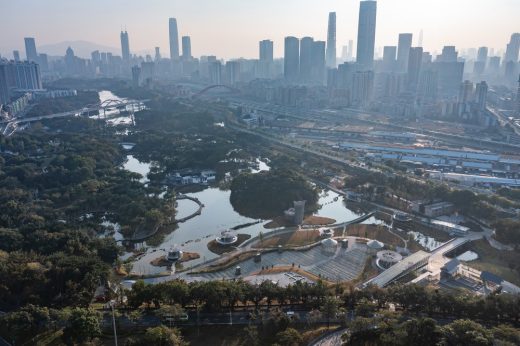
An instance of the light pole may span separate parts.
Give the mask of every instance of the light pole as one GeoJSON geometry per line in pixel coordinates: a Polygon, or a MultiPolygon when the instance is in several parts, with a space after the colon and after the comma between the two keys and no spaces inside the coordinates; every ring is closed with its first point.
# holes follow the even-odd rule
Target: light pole
{"type": "Polygon", "coordinates": [[[110,306],[112,311],[112,323],[113,327],[114,337],[115,346],[118,346],[117,337],[116,327],[115,318],[115,301],[111,300],[110,302],[110,306]]]}

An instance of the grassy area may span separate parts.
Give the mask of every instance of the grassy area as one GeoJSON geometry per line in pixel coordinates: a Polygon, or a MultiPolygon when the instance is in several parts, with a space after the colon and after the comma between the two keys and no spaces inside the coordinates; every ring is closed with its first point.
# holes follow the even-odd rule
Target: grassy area
{"type": "MultiPolygon", "coordinates": [[[[347,228],[346,235],[351,236],[373,239],[383,242],[386,246],[394,247],[398,246],[400,247],[404,247],[404,243],[399,237],[392,233],[384,226],[377,225],[373,225],[355,224],[357,225],[352,225],[347,228]]],[[[417,251],[423,249],[415,241],[411,240],[408,243],[408,248],[412,251],[417,251]]]]}
{"type": "Polygon", "coordinates": [[[479,270],[490,272],[499,276],[506,280],[520,286],[520,276],[518,270],[518,264],[520,261],[520,253],[513,251],[501,251],[491,247],[486,240],[479,240],[471,243],[470,250],[475,252],[479,255],[479,259],[468,263],[469,266],[479,270]]]}
{"type": "Polygon", "coordinates": [[[254,248],[276,248],[280,245],[283,247],[294,247],[306,245],[311,244],[317,242],[320,238],[320,232],[317,230],[296,230],[298,231],[286,233],[274,236],[264,240],[262,242],[258,242],[253,245],[254,248]]]}
{"type": "MultiPolygon", "coordinates": [[[[331,218],[323,217],[315,215],[312,215],[305,218],[303,223],[304,225],[321,226],[329,225],[333,224],[337,221],[331,218]]],[[[265,225],[264,224],[264,228],[269,229],[274,229],[282,227],[289,227],[293,225],[292,223],[288,221],[282,216],[281,216],[274,219],[270,222],[265,225]]]]}

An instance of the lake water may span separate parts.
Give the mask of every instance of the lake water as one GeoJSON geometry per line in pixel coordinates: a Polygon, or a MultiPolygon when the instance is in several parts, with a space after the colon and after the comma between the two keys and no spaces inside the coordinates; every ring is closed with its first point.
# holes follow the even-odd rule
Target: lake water
{"type": "Polygon", "coordinates": [[[127,161],[123,164],[123,168],[129,171],[143,175],[141,176],[143,177],[139,180],[143,183],[147,183],[149,181],[146,175],[150,172],[151,164],[147,163],[141,162],[138,160],[132,155],[127,155],[127,161]]]}
{"type": "MultiPolygon", "coordinates": [[[[111,118],[106,120],[107,124],[112,126],[123,125],[134,125],[134,119],[132,115],[128,114],[117,116],[120,112],[120,110],[116,108],[116,105],[109,107],[103,111],[104,110],[99,110],[99,115],[91,116],[91,118],[111,118]]],[[[103,90],[98,92],[99,98],[101,103],[111,100],[116,101],[129,101],[129,99],[119,97],[107,90],[103,90]]],[[[122,110],[127,111],[131,111],[133,107],[127,106],[122,110]]],[[[134,106],[133,110],[137,110],[134,106]]],[[[144,106],[141,108],[139,109],[144,109],[144,106]]]]}
{"type": "MultiPolygon", "coordinates": [[[[160,245],[156,247],[149,246],[144,255],[134,263],[133,272],[140,274],[157,274],[165,271],[167,267],[155,267],[149,264],[154,259],[166,254],[169,249],[175,246],[180,246],[184,252],[195,252],[200,254],[201,258],[186,263],[187,266],[192,266],[219,256],[211,253],[206,245],[223,231],[237,226],[258,221],[241,215],[234,210],[230,202],[230,191],[212,187],[199,192],[189,193],[187,195],[198,199],[204,206],[201,214],[183,223],[179,224],[177,229],[168,234],[160,245]]],[[[338,224],[355,219],[361,215],[348,209],[340,195],[332,191],[325,190],[319,197],[321,208],[317,211],[317,215],[335,219],[338,224]]],[[[152,165],[148,163],[141,162],[129,154],[123,168],[142,175],[141,183],[148,183],[147,175],[152,165]]],[[[190,200],[177,200],[176,218],[180,219],[192,214],[198,209],[198,205],[190,200]]],[[[241,229],[237,232],[255,237],[261,232],[271,231],[263,227],[268,221],[261,222],[241,229]]],[[[268,171],[270,168],[267,160],[257,159],[256,163],[258,167],[251,171],[256,174],[261,171],[268,171]]],[[[365,224],[380,223],[374,217],[364,221],[365,224]]]]}
{"type": "MultiPolygon", "coordinates": [[[[202,258],[186,263],[187,266],[192,266],[211,259],[218,257],[207,249],[207,244],[223,231],[236,226],[257,221],[239,214],[234,210],[229,200],[230,190],[221,190],[217,188],[209,188],[203,191],[187,194],[192,197],[198,198],[204,206],[202,214],[179,225],[177,229],[167,236],[161,245],[148,248],[147,253],[134,264],[134,272],[142,274],[155,274],[166,271],[166,267],[156,267],[149,265],[150,261],[165,254],[171,247],[179,246],[185,251],[199,253],[202,258]]],[[[352,220],[360,216],[346,207],[341,196],[334,192],[329,191],[320,196],[319,203],[324,205],[316,214],[333,218],[339,223],[352,220]]],[[[177,207],[177,218],[181,218],[191,214],[197,209],[196,203],[188,200],[179,200],[177,207]]],[[[251,235],[253,238],[261,232],[271,231],[263,227],[268,221],[261,222],[239,230],[238,233],[251,235]]],[[[377,219],[370,219],[363,222],[368,224],[377,222],[377,219]]]]}

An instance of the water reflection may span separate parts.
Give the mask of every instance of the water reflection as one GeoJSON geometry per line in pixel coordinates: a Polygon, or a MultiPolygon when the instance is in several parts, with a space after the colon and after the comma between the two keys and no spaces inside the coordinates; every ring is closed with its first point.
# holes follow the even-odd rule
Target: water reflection
{"type": "Polygon", "coordinates": [[[127,161],[124,163],[123,167],[124,169],[132,172],[141,174],[143,176],[142,177],[139,182],[146,183],[149,181],[147,177],[148,173],[149,173],[151,168],[151,164],[147,163],[141,162],[132,155],[128,155],[127,157],[127,161]]]}
{"type": "MultiPolygon", "coordinates": [[[[134,264],[134,271],[143,274],[157,274],[165,271],[167,267],[156,267],[149,265],[150,261],[160,256],[165,255],[168,250],[176,245],[180,245],[183,251],[200,253],[201,258],[186,263],[187,267],[218,257],[207,249],[207,243],[214,239],[221,231],[241,225],[253,222],[257,220],[242,216],[234,210],[229,200],[230,190],[221,190],[217,188],[209,188],[203,191],[189,194],[187,195],[197,198],[204,204],[202,214],[179,225],[177,229],[167,236],[161,245],[149,248],[146,254],[134,264]]],[[[320,196],[319,202],[322,207],[316,214],[333,218],[339,223],[349,221],[360,216],[346,207],[341,196],[334,192],[328,191],[320,196]]],[[[196,210],[196,204],[187,200],[179,200],[177,207],[177,219],[192,213],[196,210]]],[[[253,238],[261,232],[269,232],[262,226],[268,222],[266,221],[240,229],[239,233],[251,235],[253,238]]],[[[375,219],[371,218],[363,223],[374,223],[375,219]]]]}

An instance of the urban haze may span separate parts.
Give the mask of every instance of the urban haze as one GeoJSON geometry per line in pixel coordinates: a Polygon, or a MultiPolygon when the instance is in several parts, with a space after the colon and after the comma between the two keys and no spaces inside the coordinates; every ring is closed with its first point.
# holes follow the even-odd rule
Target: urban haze
{"type": "Polygon", "coordinates": [[[0,28],[0,345],[317,345],[520,345],[520,52],[520,1],[307,0],[87,1],[3,1],[0,28]]]}

